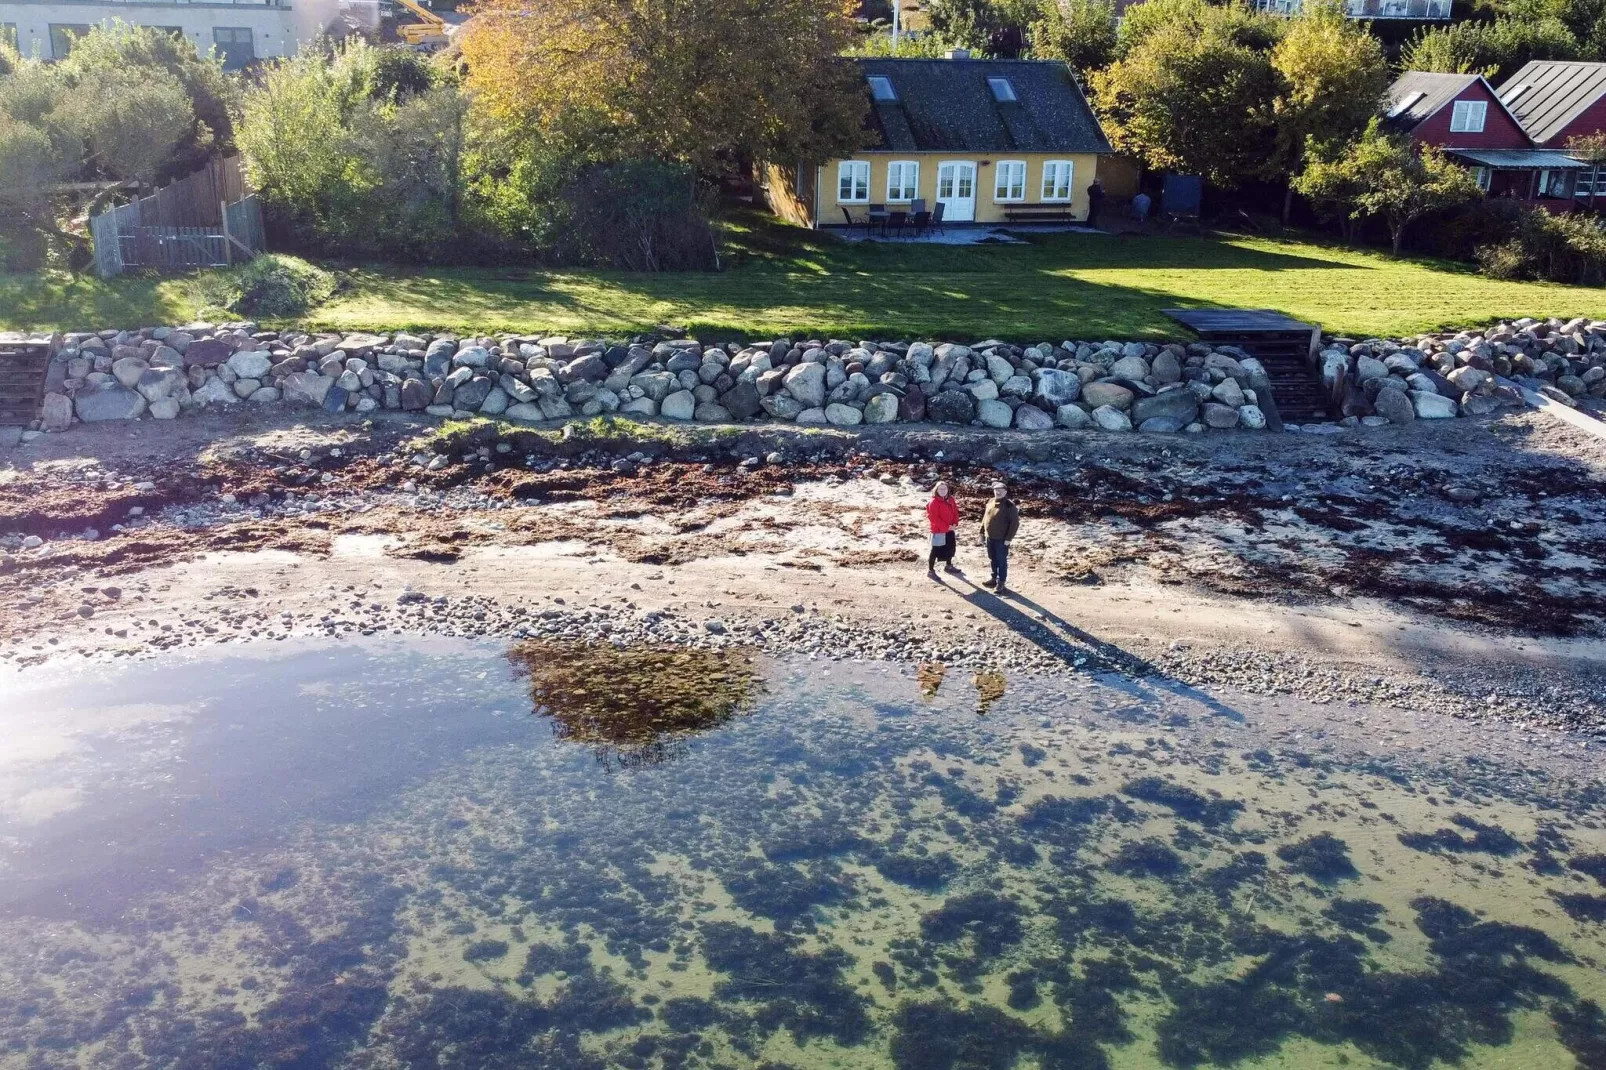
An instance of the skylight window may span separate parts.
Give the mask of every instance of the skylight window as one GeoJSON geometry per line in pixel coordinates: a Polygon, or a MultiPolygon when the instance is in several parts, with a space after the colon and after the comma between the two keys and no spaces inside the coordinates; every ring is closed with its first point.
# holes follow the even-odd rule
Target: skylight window
{"type": "Polygon", "coordinates": [[[1426,93],[1422,91],[1416,91],[1408,94],[1387,111],[1387,117],[1393,119],[1405,114],[1412,106],[1425,97],[1426,93]]]}
{"type": "Polygon", "coordinates": [[[868,76],[867,80],[874,100],[880,102],[892,102],[897,100],[896,93],[889,79],[882,76],[868,76]]]}
{"type": "Polygon", "coordinates": [[[1523,83],[1516,86],[1505,98],[1504,102],[1508,104],[1514,104],[1524,93],[1533,88],[1532,83],[1523,83]]]}
{"type": "Polygon", "coordinates": [[[991,77],[986,80],[996,101],[1003,103],[1015,102],[1017,97],[1012,85],[1008,79],[1000,77],[991,77]]]}

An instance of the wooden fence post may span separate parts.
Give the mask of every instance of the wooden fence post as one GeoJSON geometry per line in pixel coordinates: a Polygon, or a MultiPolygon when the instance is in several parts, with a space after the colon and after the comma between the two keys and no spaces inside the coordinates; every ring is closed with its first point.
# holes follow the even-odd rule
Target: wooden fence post
{"type": "Polygon", "coordinates": [[[226,265],[232,266],[233,258],[226,202],[220,201],[220,222],[224,239],[223,245],[226,265]]]}

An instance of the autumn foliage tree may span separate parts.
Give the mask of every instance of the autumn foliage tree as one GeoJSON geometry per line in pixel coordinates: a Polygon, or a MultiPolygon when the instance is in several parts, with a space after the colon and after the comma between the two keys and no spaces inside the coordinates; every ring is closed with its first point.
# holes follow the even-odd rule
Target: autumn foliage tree
{"type": "Polygon", "coordinates": [[[1118,44],[1120,57],[1106,69],[1089,75],[1096,105],[1112,142],[1118,149],[1138,157],[1150,168],[1200,175],[1216,186],[1229,187],[1266,172],[1275,164],[1276,101],[1281,83],[1269,51],[1277,32],[1266,18],[1240,9],[1212,6],[1199,2],[1149,2],[1130,9],[1136,13],[1157,5],[1160,12],[1151,20],[1126,18],[1118,44]]]}
{"type": "Polygon", "coordinates": [[[499,121],[539,130],[543,140],[590,160],[654,159],[708,170],[735,154],[777,160],[823,159],[858,145],[865,105],[862,84],[840,56],[855,43],[850,4],[839,0],[722,0],[718,3],[658,0],[482,0],[460,44],[477,105],[499,121]]]}

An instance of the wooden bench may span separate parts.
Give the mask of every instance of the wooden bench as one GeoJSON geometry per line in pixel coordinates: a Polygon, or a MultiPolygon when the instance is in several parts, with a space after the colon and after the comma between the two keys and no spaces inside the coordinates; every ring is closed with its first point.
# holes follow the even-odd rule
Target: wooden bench
{"type": "Polygon", "coordinates": [[[1010,222],[1029,223],[1063,223],[1078,222],[1069,205],[1038,205],[1032,206],[1009,208],[1005,210],[1006,220],[1010,222]]]}

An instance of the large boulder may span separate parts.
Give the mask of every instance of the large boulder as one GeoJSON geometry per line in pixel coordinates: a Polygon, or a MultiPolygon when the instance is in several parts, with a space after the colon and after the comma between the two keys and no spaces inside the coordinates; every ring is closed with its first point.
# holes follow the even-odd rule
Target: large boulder
{"type": "Polygon", "coordinates": [[[1054,369],[1045,369],[1040,374],[1036,388],[1036,396],[1056,408],[1080,399],[1082,391],[1081,379],[1073,372],[1054,369]]]}
{"type": "Polygon", "coordinates": [[[1194,393],[1187,389],[1177,389],[1134,400],[1130,410],[1131,419],[1140,426],[1153,418],[1164,418],[1176,420],[1183,427],[1197,417],[1198,401],[1194,393]]]}
{"type": "Polygon", "coordinates": [[[1006,403],[993,399],[983,399],[978,402],[977,411],[977,417],[984,426],[996,429],[1005,429],[1010,427],[1013,421],[1014,413],[1006,403]]]}
{"type": "Polygon", "coordinates": [[[73,405],[71,399],[61,393],[51,392],[44,396],[41,411],[41,425],[43,430],[51,432],[66,431],[73,421],[73,405]]]}
{"type": "Polygon", "coordinates": [[[1236,408],[1246,403],[1246,398],[1242,388],[1235,379],[1228,378],[1213,387],[1212,395],[1215,400],[1226,406],[1236,408]]]}
{"type": "Polygon", "coordinates": [[[1386,389],[1379,392],[1372,403],[1377,415],[1384,417],[1394,424],[1407,424],[1413,422],[1417,416],[1410,395],[1403,389],[1386,389]]]}
{"type": "Polygon", "coordinates": [[[1208,402],[1203,406],[1202,420],[1209,427],[1219,429],[1229,429],[1238,426],[1240,418],[1238,408],[1217,402],[1208,402]]]}
{"type": "Polygon", "coordinates": [[[1137,430],[1142,433],[1149,434],[1170,434],[1180,432],[1187,424],[1170,416],[1153,416],[1138,423],[1137,430]]]}
{"type": "Polygon", "coordinates": [[[1001,356],[989,353],[985,358],[986,370],[989,377],[995,384],[1001,386],[1015,374],[1014,368],[1008,360],[1001,356]]]}
{"type": "Polygon", "coordinates": [[[1257,404],[1245,404],[1239,408],[1240,425],[1246,428],[1254,430],[1264,429],[1267,422],[1264,411],[1257,404]]]}
{"type": "Polygon", "coordinates": [[[230,384],[224,382],[221,378],[214,376],[205,381],[203,385],[193,391],[192,398],[199,405],[203,407],[214,403],[229,405],[237,404],[242,400],[230,384]]]}
{"type": "Polygon", "coordinates": [[[1092,422],[1102,430],[1111,431],[1132,431],[1132,425],[1127,413],[1111,405],[1106,404],[1094,409],[1091,414],[1092,422]]]}
{"type": "Polygon", "coordinates": [[[1142,356],[1124,356],[1112,364],[1108,374],[1114,378],[1128,379],[1141,382],[1149,376],[1151,371],[1149,363],[1142,356]]]}
{"type": "Polygon", "coordinates": [[[905,391],[903,396],[898,403],[898,418],[903,421],[916,422],[926,419],[927,411],[927,396],[924,390],[917,384],[911,384],[905,391]]]}
{"type": "Polygon", "coordinates": [[[1055,424],[1061,428],[1075,430],[1084,430],[1093,426],[1092,418],[1086,410],[1074,404],[1066,404],[1058,407],[1055,414],[1055,424]]]}
{"type": "Polygon", "coordinates": [[[694,416],[697,402],[692,392],[688,390],[681,390],[670,393],[659,402],[659,414],[665,418],[680,420],[691,420],[694,416]]]}
{"type": "Polygon", "coordinates": [[[747,380],[739,380],[730,389],[720,396],[720,402],[736,420],[744,420],[756,415],[762,410],[760,393],[755,383],[747,380]]]}
{"type": "Polygon", "coordinates": [[[900,399],[893,393],[883,393],[871,398],[865,405],[863,414],[864,422],[873,424],[893,422],[898,419],[900,399]]]}
{"type": "MultiPolygon", "coordinates": [[[[148,370],[149,366],[145,360],[138,356],[125,356],[114,361],[112,365],[112,374],[122,386],[133,389],[137,386],[142,375],[148,370]]],[[[118,346],[117,349],[127,349],[131,347],[118,346]]]]}
{"type": "Polygon", "coordinates": [[[183,348],[184,365],[212,368],[224,363],[234,352],[234,347],[228,342],[218,339],[196,339],[183,348]]]}
{"type": "Polygon", "coordinates": [[[861,423],[863,419],[863,413],[857,408],[849,404],[833,403],[825,407],[825,415],[828,423],[839,426],[852,426],[861,423]]]}
{"type": "Polygon", "coordinates": [[[1155,358],[1151,365],[1151,373],[1156,382],[1162,385],[1178,382],[1182,379],[1182,363],[1175,354],[1168,350],[1162,350],[1155,358]]]}
{"type": "Polygon", "coordinates": [[[785,375],[782,381],[784,389],[795,399],[806,407],[813,408],[823,407],[825,401],[827,388],[826,383],[827,373],[825,365],[818,363],[807,363],[794,366],[785,375]]]}
{"type": "Polygon", "coordinates": [[[173,396],[181,392],[187,386],[187,378],[181,371],[171,368],[149,368],[139,378],[135,388],[150,403],[173,396]]]}
{"type": "Polygon", "coordinates": [[[799,401],[787,394],[782,393],[769,396],[763,398],[761,403],[766,413],[777,420],[795,420],[805,408],[799,401]]]}
{"type": "Polygon", "coordinates": [[[74,400],[75,411],[80,420],[87,423],[114,420],[136,419],[146,411],[147,400],[135,391],[114,383],[104,383],[99,388],[78,393],[74,400]]]}
{"type": "Polygon", "coordinates": [[[229,357],[225,364],[238,378],[260,380],[266,377],[273,364],[271,356],[266,351],[239,351],[229,357]]]}
{"type": "Polygon", "coordinates": [[[489,395],[495,384],[491,378],[484,376],[475,376],[468,382],[458,387],[455,392],[453,403],[456,408],[467,410],[477,410],[489,395]]]}
{"type": "Polygon", "coordinates": [[[975,401],[967,391],[942,391],[927,398],[927,418],[936,423],[969,424],[976,416],[975,401]]]}
{"type": "Polygon", "coordinates": [[[417,378],[410,378],[403,381],[400,392],[401,408],[406,411],[421,411],[430,404],[433,392],[428,382],[417,378]]]}
{"type": "Polygon", "coordinates": [[[1355,367],[1357,381],[1362,382],[1372,379],[1381,378],[1389,376],[1391,370],[1381,361],[1371,356],[1362,356],[1357,359],[1355,367]]]}
{"type": "Polygon", "coordinates": [[[1410,396],[1415,415],[1420,419],[1439,419],[1456,417],[1458,411],[1457,400],[1434,393],[1412,389],[1410,396]]]}
{"type": "Polygon", "coordinates": [[[1014,411],[1014,426],[1018,429],[1025,431],[1036,431],[1053,429],[1054,419],[1048,413],[1034,405],[1023,404],[1014,411]]]}
{"type": "Polygon", "coordinates": [[[1108,407],[1124,411],[1132,405],[1135,396],[1133,391],[1124,386],[1114,383],[1095,381],[1083,385],[1081,400],[1095,410],[1102,407],[1108,407]]]}

